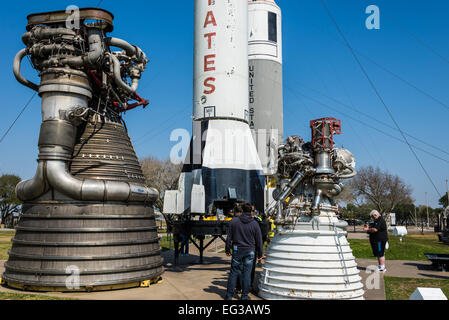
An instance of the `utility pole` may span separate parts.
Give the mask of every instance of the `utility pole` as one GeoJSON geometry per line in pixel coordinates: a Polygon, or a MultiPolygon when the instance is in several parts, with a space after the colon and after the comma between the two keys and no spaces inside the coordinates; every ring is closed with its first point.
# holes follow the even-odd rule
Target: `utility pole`
{"type": "Polygon", "coordinates": [[[431,226],[430,225],[429,216],[429,209],[428,198],[428,194],[427,192],[425,193],[426,197],[426,203],[427,219],[427,227],[431,226]]]}
{"type": "Polygon", "coordinates": [[[421,210],[419,210],[421,223],[421,234],[424,234],[424,223],[423,212],[422,214],[421,210]]]}
{"type": "Polygon", "coordinates": [[[414,206],[414,211],[415,221],[415,225],[418,230],[419,227],[417,216],[417,213],[416,206],[414,206]]]}
{"type": "Polygon", "coordinates": [[[447,204],[449,207],[449,186],[447,178],[446,180],[446,184],[447,198],[447,204]]]}

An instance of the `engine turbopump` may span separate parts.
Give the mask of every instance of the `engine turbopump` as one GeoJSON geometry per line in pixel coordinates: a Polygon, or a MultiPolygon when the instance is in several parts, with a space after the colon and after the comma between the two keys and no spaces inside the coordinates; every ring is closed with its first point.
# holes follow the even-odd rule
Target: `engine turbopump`
{"type": "Polygon", "coordinates": [[[284,145],[279,147],[279,168],[277,176],[278,185],[272,196],[277,201],[277,205],[271,207],[271,215],[276,210],[278,224],[283,219],[293,218],[302,215],[319,215],[321,206],[327,206],[328,209],[337,210],[334,198],[340,194],[343,188],[342,180],[351,178],[356,175],[355,164],[355,158],[349,150],[334,147],[333,135],[341,134],[341,121],[333,118],[324,118],[311,121],[312,137],[312,142],[306,143],[299,137],[295,136],[289,137],[284,145]]]}

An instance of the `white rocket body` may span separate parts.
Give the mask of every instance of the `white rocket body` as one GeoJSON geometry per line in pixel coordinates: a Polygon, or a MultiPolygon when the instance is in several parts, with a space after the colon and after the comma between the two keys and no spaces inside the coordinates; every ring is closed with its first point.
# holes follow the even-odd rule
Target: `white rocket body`
{"type": "Polygon", "coordinates": [[[233,119],[248,122],[248,111],[247,72],[248,68],[247,49],[247,31],[248,26],[247,5],[244,1],[222,1],[196,0],[195,5],[194,66],[194,116],[196,121],[218,118],[233,119]]]}
{"type": "MultiPolygon", "coordinates": [[[[249,85],[249,123],[252,130],[265,176],[269,177],[276,174],[278,165],[278,146],[283,143],[283,80],[282,29],[282,13],[278,5],[272,0],[248,0],[248,33],[249,85]]],[[[264,195],[266,208],[273,200],[272,193],[275,188],[275,184],[271,183],[267,177],[264,195]]]]}
{"type": "Polygon", "coordinates": [[[164,213],[173,213],[210,214],[212,206],[218,207],[228,200],[250,202],[260,211],[264,211],[263,196],[263,171],[249,125],[248,90],[248,2],[240,0],[195,0],[194,70],[193,137],[180,179],[178,191],[170,191],[166,193],[164,203],[164,213]]]}
{"type": "Polygon", "coordinates": [[[272,0],[248,0],[248,27],[249,33],[248,44],[249,60],[270,60],[281,64],[283,63],[282,46],[282,13],[280,7],[272,0]]]}
{"type": "Polygon", "coordinates": [[[260,159],[266,176],[274,175],[277,170],[277,153],[278,147],[283,141],[283,109],[282,36],[282,17],[281,10],[273,0],[248,0],[249,9],[248,13],[249,33],[248,45],[249,73],[249,101],[250,127],[253,131],[260,159]]]}

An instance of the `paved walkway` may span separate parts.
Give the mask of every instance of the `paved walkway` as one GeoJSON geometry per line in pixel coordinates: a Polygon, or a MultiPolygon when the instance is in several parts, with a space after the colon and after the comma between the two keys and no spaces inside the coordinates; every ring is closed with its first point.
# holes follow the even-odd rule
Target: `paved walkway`
{"type": "MultiPolygon", "coordinates": [[[[163,282],[146,288],[138,288],[103,292],[81,293],[40,293],[48,296],[52,296],[88,300],[222,300],[226,294],[227,276],[230,264],[230,259],[225,254],[205,253],[205,260],[203,265],[199,265],[199,256],[195,255],[191,255],[187,257],[180,257],[181,266],[175,268],[172,263],[173,257],[172,252],[164,252],[163,255],[165,262],[165,272],[162,276],[163,282]]],[[[18,292],[8,288],[0,287],[0,292],[18,292]]],[[[3,265],[5,261],[0,261],[0,275],[5,271],[3,265]]],[[[260,300],[257,296],[250,295],[252,300],[260,300]]]]}
{"type": "Polygon", "coordinates": [[[376,273],[377,265],[374,261],[367,261],[367,263],[362,263],[358,258],[356,260],[364,288],[365,292],[364,296],[365,300],[386,300],[385,285],[382,273],[376,273]]]}
{"type": "Polygon", "coordinates": [[[365,232],[348,232],[347,235],[347,239],[369,239],[369,235],[365,232]]]}
{"type": "MultiPolygon", "coordinates": [[[[81,293],[45,293],[45,295],[51,296],[82,299],[87,300],[222,300],[225,294],[230,260],[225,254],[210,252],[205,253],[205,261],[204,265],[198,265],[199,258],[196,254],[180,258],[181,267],[173,267],[173,252],[163,252],[166,270],[163,276],[163,282],[149,287],[105,292],[81,293]]],[[[387,261],[387,276],[411,278],[434,279],[442,279],[449,280],[449,272],[440,272],[432,270],[430,262],[422,261],[387,261]]],[[[369,266],[376,266],[376,261],[369,259],[357,259],[358,264],[365,289],[365,300],[385,300],[384,274],[375,274],[369,270],[369,266]]],[[[7,288],[0,287],[0,292],[18,292],[7,288]]],[[[4,261],[0,261],[0,274],[4,273],[4,261]]],[[[250,296],[254,300],[260,300],[256,296],[250,296]]],[[[193,247],[190,252],[195,253],[193,247]]]]}
{"type": "MultiPolygon", "coordinates": [[[[414,261],[394,260],[388,261],[387,259],[386,264],[387,272],[384,274],[387,276],[407,278],[431,279],[444,280],[449,280],[449,272],[445,272],[435,271],[431,266],[431,262],[427,261],[414,261]]],[[[378,261],[369,259],[357,259],[358,266],[362,270],[366,269],[367,266],[372,265],[376,265],[378,261]]]]}

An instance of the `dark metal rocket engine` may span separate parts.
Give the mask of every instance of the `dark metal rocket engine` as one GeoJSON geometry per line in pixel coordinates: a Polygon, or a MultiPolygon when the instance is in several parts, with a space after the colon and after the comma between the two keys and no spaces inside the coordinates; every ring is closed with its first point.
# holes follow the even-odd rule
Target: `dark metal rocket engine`
{"type": "Polygon", "coordinates": [[[27,31],[22,39],[26,47],[18,53],[14,61],[14,75],[20,83],[38,92],[42,100],[42,122],[39,140],[38,168],[34,179],[20,182],[16,189],[18,197],[24,202],[23,211],[2,279],[11,287],[46,291],[97,290],[138,286],[158,278],[163,272],[155,220],[152,204],[158,197],[158,191],[146,186],[141,168],[121,116],[123,112],[149,103],[136,93],[140,77],[148,61],[141,49],[123,40],[106,36],[113,28],[113,14],[101,9],[87,8],[69,12],[63,11],[34,14],[28,17],[27,31]],[[37,85],[24,78],[20,72],[21,62],[25,56],[30,56],[33,67],[40,72],[41,83],[37,85]],[[112,52],[113,47],[122,49],[112,52]]]}

